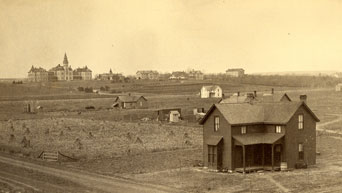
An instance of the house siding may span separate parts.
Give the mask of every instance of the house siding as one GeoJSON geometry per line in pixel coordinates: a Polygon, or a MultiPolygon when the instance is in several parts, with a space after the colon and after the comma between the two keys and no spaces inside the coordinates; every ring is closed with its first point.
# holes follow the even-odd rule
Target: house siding
{"type": "Polygon", "coordinates": [[[285,130],[286,130],[285,141],[285,155],[288,166],[288,168],[295,168],[295,163],[299,162],[298,153],[298,144],[303,142],[304,148],[304,162],[308,164],[308,165],[312,165],[316,163],[316,121],[304,106],[302,105],[296,112],[287,124],[285,130]],[[304,114],[304,128],[301,130],[298,129],[298,115],[304,114]]]}
{"type": "Polygon", "coordinates": [[[232,168],[232,143],[231,132],[231,128],[230,124],[226,121],[221,113],[216,109],[215,109],[205,122],[203,126],[203,154],[204,166],[208,167],[208,148],[207,141],[210,137],[214,135],[219,136],[223,136],[223,138],[220,145],[223,145],[221,146],[222,158],[222,168],[225,168],[231,170],[232,168]],[[216,117],[217,115],[220,119],[220,123],[218,131],[214,131],[214,117],[216,117]]]}

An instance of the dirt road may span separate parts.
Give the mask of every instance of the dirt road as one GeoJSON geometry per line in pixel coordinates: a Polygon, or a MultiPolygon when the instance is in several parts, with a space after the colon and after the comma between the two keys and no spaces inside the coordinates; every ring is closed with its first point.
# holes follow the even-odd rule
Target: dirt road
{"type": "Polygon", "coordinates": [[[342,122],[342,115],[338,114],[332,114],[338,117],[335,117],[337,118],[330,121],[323,123],[318,124],[316,130],[319,131],[320,131],[333,134],[338,134],[342,135],[342,132],[340,131],[331,130],[327,129],[324,129],[325,126],[335,123],[340,122],[342,122]]]}
{"type": "Polygon", "coordinates": [[[44,184],[43,185],[45,179],[49,185],[51,192],[60,192],[65,185],[65,182],[70,182],[73,184],[68,184],[69,190],[63,191],[64,192],[124,192],[131,193],[140,192],[142,193],[147,192],[151,193],[168,192],[181,192],[181,191],[173,188],[157,185],[145,184],[124,179],[117,178],[79,171],[69,171],[49,167],[13,159],[13,158],[4,157],[0,156],[0,168],[2,168],[0,174],[0,182],[21,187],[25,189],[29,189],[34,192],[43,192],[44,184]],[[31,175],[27,174],[22,174],[26,170],[27,173],[31,173],[31,175]],[[3,171],[7,169],[9,171],[3,171]],[[57,180],[51,178],[57,178],[57,180]]]}

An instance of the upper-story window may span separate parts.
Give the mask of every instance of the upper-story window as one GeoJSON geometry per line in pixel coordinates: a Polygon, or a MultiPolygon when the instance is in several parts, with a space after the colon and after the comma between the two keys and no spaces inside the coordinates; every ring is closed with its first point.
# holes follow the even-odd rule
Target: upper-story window
{"type": "Polygon", "coordinates": [[[275,132],[277,133],[281,133],[282,131],[282,127],[278,125],[275,127],[275,132]]]}
{"type": "Polygon", "coordinates": [[[299,114],[301,115],[298,115],[298,129],[303,129],[304,127],[304,119],[303,114],[299,114]]]}
{"type": "Polygon", "coordinates": [[[220,123],[219,124],[220,120],[218,116],[215,116],[214,119],[214,131],[218,131],[220,123]]]}
{"type": "Polygon", "coordinates": [[[241,134],[246,134],[247,132],[247,127],[246,126],[242,126],[241,129],[241,134]]]}

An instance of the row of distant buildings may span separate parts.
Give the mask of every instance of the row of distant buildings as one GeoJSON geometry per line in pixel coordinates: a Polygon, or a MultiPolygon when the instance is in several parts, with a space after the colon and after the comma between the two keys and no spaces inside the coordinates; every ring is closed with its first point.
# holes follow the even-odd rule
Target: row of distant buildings
{"type": "MultiPolygon", "coordinates": [[[[204,73],[198,70],[192,70],[188,72],[182,71],[177,71],[173,72],[170,74],[161,74],[156,71],[151,70],[147,70],[145,71],[137,71],[136,74],[136,79],[141,80],[156,80],[160,79],[179,80],[188,80],[186,79],[195,80],[204,80],[204,73]]],[[[235,77],[242,77],[246,74],[245,73],[244,69],[240,68],[236,68],[232,69],[228,69],[225,74],[228,76],[235,77]]]]}
{"type": "Polygon", "coordinates": [[[61,81],[82,80],[91,80],[92,78],[92,71],[86,66],[82,68],[77,68],[73,70],[69,64],[68,59],[66,53],[64,56],[63,65],[58,64],[58,65],[54,67],[47,71],[44,68],[32,66],[28,73],[28,81],[31,82],[37,82],[56,81],[61,81]]]}

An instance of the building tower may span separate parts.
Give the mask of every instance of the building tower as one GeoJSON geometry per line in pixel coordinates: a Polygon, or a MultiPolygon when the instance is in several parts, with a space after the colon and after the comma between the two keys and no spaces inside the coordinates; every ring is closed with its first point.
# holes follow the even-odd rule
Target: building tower
{"type": "Polygon", "coordinates": [[[65,73],[64,71],[65,76],[65,80],[70,80],[69,73],[68,59],[66,54],[65,52],[63,63],[64,69],[65,73]]]}

